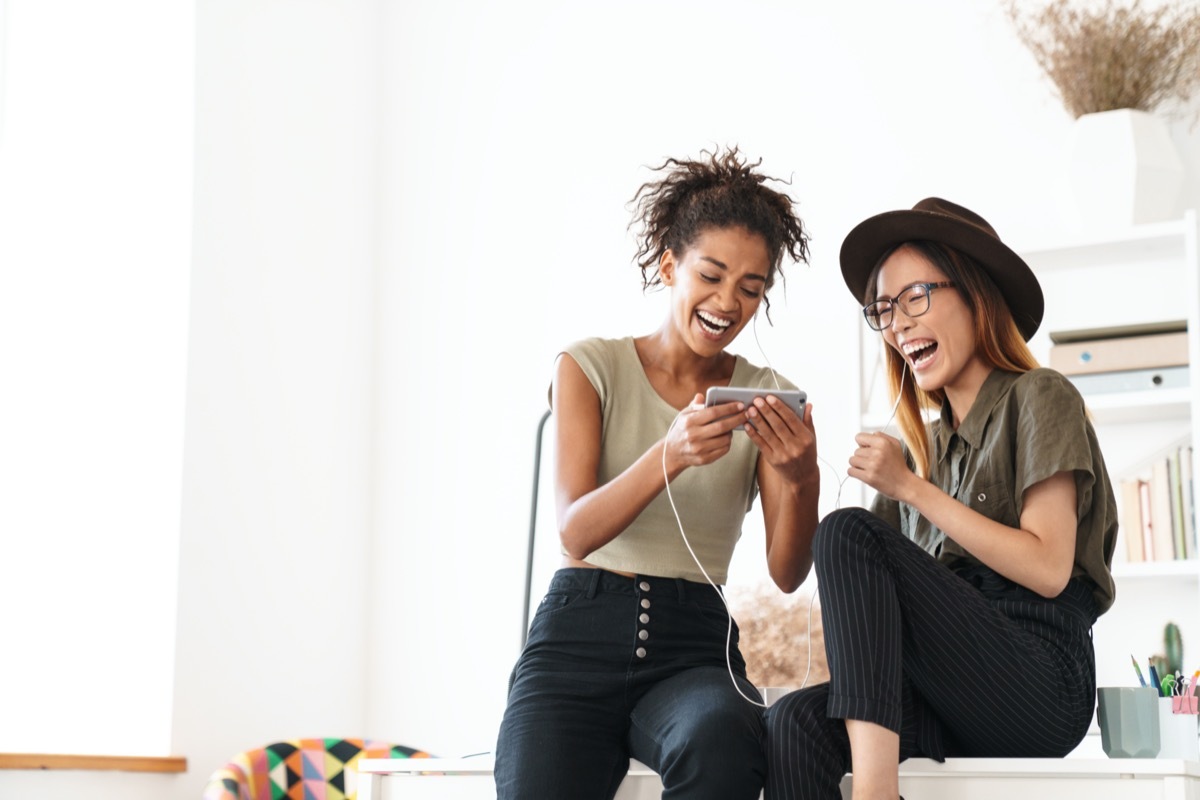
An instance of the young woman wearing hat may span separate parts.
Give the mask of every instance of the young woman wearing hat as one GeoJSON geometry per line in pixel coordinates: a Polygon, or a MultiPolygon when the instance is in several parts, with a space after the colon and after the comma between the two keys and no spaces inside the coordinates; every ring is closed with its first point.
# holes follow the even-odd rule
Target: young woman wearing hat
{"type": "Polygon", "coordinates": [[[887,212],[867,219],[851,231],[841,249],[842,275],[870,325],[884,337],[887,371],[903,442],[881,432],[858,433],[848,473],[877,491],[872,510],[837,510],[822,521],[812,543],[831,682],[789,694],[768,711],[768,798],[840,798],[839,781],[852,770],[855,799],[898,797],[898,761],[914,756],[1053,757],[1069,753],[1084,737],[1094,711],[1095,669],[1090,629],[1115,597],[1110,568],[1117,526],[1114,497],[1101,453],[1080,394],[1061,374],[1038,366],[1026,344],[1041,323],[1044,298],[1034,273],[979,214],[932,197],[907,210],[887,212]],[[924,409],[941,413],[927,425],[924,409]]]}
{"type": "Polygon", "coordinates": [[[742,409],[736,402],[704,409],[704,394],[710,386],[796,387],[725,349],[755,317],[778,275],[783,254],[807,261],[807,235],[787,195],[764,186],[766,179],[733,148],[696,160],[667,160],[662,176],[636,193],[643,286],[663,285],[670,291],[670,309],[660,328],[647,336],[584,340],[567,347],[557,360],[551,394],[556,442],[556,500],[563,561],[533,619],[527,644],[514,670],[496,751],[495,779],[500,800],[612,798],[633,756],[660,774],[666,798],[751,800],[760,796],[765,770],[761,697],[749,682],[720,591],[741,526],[756,493],[762,494],[768,568],[779,586],[791,592],[808,573],[819,486],[811,407],[801,417],[773,396],[742,409]]]}

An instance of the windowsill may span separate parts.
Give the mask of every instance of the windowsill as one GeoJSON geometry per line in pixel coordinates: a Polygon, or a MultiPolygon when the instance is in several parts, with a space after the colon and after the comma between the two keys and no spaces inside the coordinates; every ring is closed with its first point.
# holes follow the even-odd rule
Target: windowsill
{"type": "Polygon", "coordinates": [[[182,756],[116,756],[94,755],[38,754],[0,753],[0,770],[112,770],[137,772],[182,773],[187,771],[187,759],[182,756]]]}

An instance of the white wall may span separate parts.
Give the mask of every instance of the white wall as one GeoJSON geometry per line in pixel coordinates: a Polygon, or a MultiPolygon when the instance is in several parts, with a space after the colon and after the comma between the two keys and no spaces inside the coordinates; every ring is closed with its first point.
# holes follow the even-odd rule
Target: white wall
{"type": "Polygon", "coordinates": [[[198,798],[207,775],[239,750],[291,737],[353,736],[363,731],[368,609],[366,587],[372,490],[377,58],[374,3],[214,0],[197,4],[198,29],[195,238],[182,534],[174,750],[189,758],[189,773],[175,781],[173,797],[198,798]]]}
{"type": "MultiPolygon", "coordinates": [[[[813,266],[791,269],[773,298],[775,325],[759,332],[773,365],[810,392],[824,457],[833,464],[823,501],[829,511],[854,432],[858,315],[836,268],[840,239],[862,217],[938,194],[977,209],[1009,240],[1043,239],[1071,222],[1064,180],[1071,124],[991,0],[923,0],[915,3],[615,2],[594,8],[536,0],[515,3],[213,0],[198,4],[195,232],[174,749],[191,760],[187,776],[146,778],[141,797],[196,798],[207,773],[239,749],[297,735],[372,734],[453,756],[491,749],[518,643],[533,436],[557,348],[578,336],[648,333],[664,313],[663,296],[640,294],[625,203],[648,174],[641,165],[735,141],[791,185],[813,234],[813,266]]],[[[730,580],[749,584],[761,576],[761,540],[749,527],[730,580]]],[[[736,349],[760,362],[752,337],[736,349]]],[[[89,797],[118,797],[89,782],[89,797]]]]}
{"type": "MultiPolygon", "coordinates": [[[[8,0],[0,3],[0,368],[4,383],[0,408],[0,634],[7,653],[0,671],[0,750],[26,752],[93,752],[100,740],[117,753],[159,754],[169,742],[175,631],[175,565],[177,560],[191,218],[193,30],[189,1],[127,0],[98,4],[83,0],[8,0]]],[[[0,797],[87,797],[95,789],[112,797],[158,798],[164,777],[0,770],[0,797]]]]}

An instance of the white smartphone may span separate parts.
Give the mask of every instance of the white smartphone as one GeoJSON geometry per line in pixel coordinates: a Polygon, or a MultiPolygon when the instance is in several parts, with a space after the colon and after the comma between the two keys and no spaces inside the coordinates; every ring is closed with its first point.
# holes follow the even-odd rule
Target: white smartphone
{"type": "MultiPolygon", "coordinates": [[[[706,407],[732,402],[739,401],[748,407],[756,397],[765,397],[769,395],[773,395],[784,401],[799,417],[803,418],[806,399],[806,392],[799,390],[784,390],[764,388],[738,387],[711,387],[706,392],[705,403],[706,407]]],[[[739,425],[734,430],[742,430],[743,426],[739,425]]]]}

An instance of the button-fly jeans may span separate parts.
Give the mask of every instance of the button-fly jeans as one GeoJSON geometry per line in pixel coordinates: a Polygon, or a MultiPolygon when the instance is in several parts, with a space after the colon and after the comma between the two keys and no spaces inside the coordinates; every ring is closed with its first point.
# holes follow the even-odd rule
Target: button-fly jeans
{"type": "MultiPolygon", "coordinates": [[[[663,799],[732,800],[759,798],[765,775],[762,709],[739,694],[726,663],[727,611],[718,591],[708,584],[651,576],[625,577],[601,569],[559,569],[534,617],[527,644],[513,672],[507,705],[496,748],[495,776],[499,800],[607,800],[614,796],[633,756],[656,771],[663,778],[663,799]]],[[[742,693],[756,701],[762,698],[747,680],[733,625],[730,662],[742,693]]]]}

